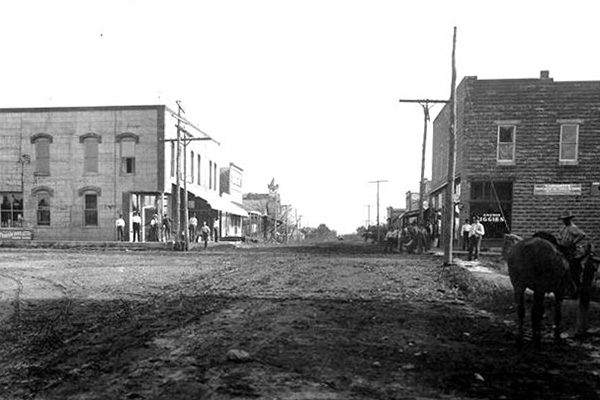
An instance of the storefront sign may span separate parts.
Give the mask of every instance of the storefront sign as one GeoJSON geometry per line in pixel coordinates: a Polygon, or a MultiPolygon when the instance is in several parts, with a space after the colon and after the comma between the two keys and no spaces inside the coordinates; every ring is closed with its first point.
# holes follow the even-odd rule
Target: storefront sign
{"type": "Polygon", "coordinates": [[[485,213],[480,217],[481,222],[504,222],[505,220],[501,213],[485,213]]]}
{"type": "Polygon", "coordinates": [[[33,232],[30,230],[10,229],[5,230],[0,230],[0,240],[32,240],[33,232]]]}
{"type": "Polygon", "coordinates": [[[551,195],[549,196],[558,195],[563,195],[580,196],[582,193],[582,188],[581,184],[535,184],[534,187],[534,195],[551,195]]]}

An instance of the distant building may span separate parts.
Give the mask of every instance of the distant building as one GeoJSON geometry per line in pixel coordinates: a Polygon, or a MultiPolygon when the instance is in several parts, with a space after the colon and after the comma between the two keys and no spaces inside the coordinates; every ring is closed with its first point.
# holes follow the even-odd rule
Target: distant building
{"type": "Polygon", "coordinates": [[[189,202],[189,215],[196,214],[200,222],[211,224],[225,213],[247,216],[246,212],[221,196],[219,167],[225,163],[222,158],[219,144],[209,138],[190,123],[181,123],[181,138],[205,138],[181,146],[180,167],[181,194],[177,197],[177,113],[163,105],[138,106],[76,107],[0,109],[0,205],[0,238],[30,238],[46,240],[115,240],[115,220],[121,213],[126,221],[126,236],[129,241],[132,237],[132,214],[139,211],[142,219],[142,238],[146,238],[152,216],[167,214],[174,220],[184,221],[183,201],[187,195],[189,202]],[[181,211],[179,215],[175,212],[176,206],[181,211]]]}
{"type": "MultiPolygon", "coordinates": [[[[456,222],[476,216],[481,217],[486,230],[486,240],[502,239],[503,234],[510,231],[523,236],[529,236],[536,231],[542,230],[557,233],[560,226],[557,218],[568,209],[577,216],[575,221],[596,243],[600,238],[600,87],[600,81],[570,82],[556,82],[543,70],[538,79],[479,80],[475,77],[465,77],[458,87],[456,97],[456,160],[454,212],[456,222]]],[[[432,185],[430,203],[438,216],[444,212],[448,163],[448,149],[450,105],[445,105],[434,121],[433,136],[432,185]]]]}

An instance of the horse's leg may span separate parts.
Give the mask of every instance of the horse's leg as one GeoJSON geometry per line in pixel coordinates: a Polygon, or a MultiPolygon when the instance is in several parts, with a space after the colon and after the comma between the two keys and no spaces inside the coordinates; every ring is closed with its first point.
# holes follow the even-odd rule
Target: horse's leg
{"type": "Polygon", "coordinates": [[[562,311],[561,306],[562,308],[562,302],[564,295],[563,291],[559,291],[554,293],[555,297],[554,302],[554,339],[557,344],[561,342],[561,334],[562,328],[561,330],[562,311]]]}
{"type": "Polygon", "coordinates": [[[542,332],[542,322],[544,307],[544,292],[539,290],[534,292],[534,296],[531,314],[532,325],[533,337],[534,346],[539,346],[541,342],[542,332]]]}
{"type": "Polygon", "coordinates": [[[585,334],[587,330],[587,317],[590,304],[592,287],[595,270],[593,262],[586,261],[584,267],[580,291],[579,304],[577,318],[577,331],[576,335],[580,336],[585,334]]]}
{"type": "Polygon", "coordinates": [[[515,301],[517,305],[518,326],[517,337],[517,341],[518,345],[521,345],[523,340],[524,334],[524,329],[525,307],[525,287],[519,287],[514,288],[515,301]]]}

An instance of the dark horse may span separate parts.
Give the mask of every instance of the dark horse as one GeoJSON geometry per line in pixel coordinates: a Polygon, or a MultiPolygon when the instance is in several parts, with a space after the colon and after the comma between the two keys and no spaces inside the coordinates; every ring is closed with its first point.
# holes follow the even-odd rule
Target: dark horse
{"type": "Polygon", "coordinates": [[[542,321],[544,309],[544,298],[546,293],[554,293],[554,336],[556,341],[560,341],[561,327],[561,307],[566,288],[569,283],[568,263],[562,254],[549,238],[543,238],[538,236],[545,236],[550,234],[537,235],[525,240],[515,234],[506,234],[504,241],[503,255],[507,262],[509,275],[514,290],[515,302],[517,303],[518,325],[518,342],[521,343],[524,335],[525,299],[525,290],[529,287],[533,292],[533,305],[531,311],[533,338],[534,344],[539,345],[541,341],[542,321]]]}
{"type": "MultiPolygon", "coordinates": [[[[569,264],[562,252],[555,237],[547,232],[537,232],[532,238],[524,240],[518,236],[513,234],[505,235],[503,255],[507,262],[510,279],[513,286],[518,316],[518,342],[522,343],[525,311],[524,298],[525,290],[529,287],[533,292],[533,304],[531,312],[533,339],[535,345],[539,345],[541,341],[541,328],[544,309],[544,298],[546,293],[554,293],[554,337],[556,341],[560,341],[561,327],[561,311],[562,301],[567,290],[575,285],[569,273],[569,264]]],[[[599,259],[595,258],[589,245],[582,259],[584,270],[580,286],[580,299],[578,317],[578,335],[585,332],[594,275],[599,259]]]]}

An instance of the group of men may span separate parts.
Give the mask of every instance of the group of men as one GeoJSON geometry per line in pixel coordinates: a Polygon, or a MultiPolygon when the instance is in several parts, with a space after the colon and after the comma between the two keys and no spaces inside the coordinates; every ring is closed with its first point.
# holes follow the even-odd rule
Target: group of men
{"type": "MultiPolygon", "coordinates": [[[[158,214],[154,214],[149,223],[148,241],[162,241],[167,242],[171,240],[172,230],[172,219],[166,214],[160,220],[158,214]]],[[[211,232],[205,220],[202,225],[198,230],[198,221],[194,213],[189,221],[189,237],[191,242],[197,242],[200,237],[204,243],[205,249],[211,232]]],[[[141,231],[142,219],[139,212],[135,211],[131,219],[132,225],[132,242],[141,242],[141,231]]],[[[125,221],[122,214],[119,216],[115,222],[117,241],[125,241],[125,221]]],[[[215,227],[215,242],[217,239],[216,225],[215,227]]]]}
{"type": "Polygon", "coordinates": [[[415,252],[421,254],[429,248],[428,243],[428,238],[429,234],[426,229],[420,226],[415,222],[412,224],[402,229],[394,228],[390,227],[385,237],[385,242],[384,253],[394,252],[394,249],[398,249],[401,253],[405,250],[410,254],[415,252]]]}
{"type": "Polygon", "coordinates": [[[200,237],[201,237],[204,244],[204,248],[206,248],[208,244],[208,239],[210,235],[211,231],[205,220],[202,225],[198,230],[198,221],[195,214],[193,214],[189,221],[188,225],[189,233],[189,237],[191,242],[197,242],[200,237]]]}

